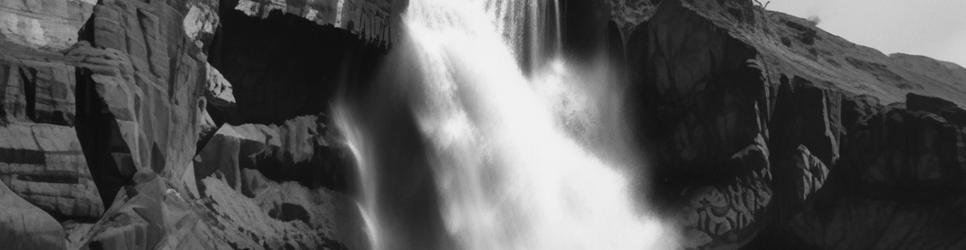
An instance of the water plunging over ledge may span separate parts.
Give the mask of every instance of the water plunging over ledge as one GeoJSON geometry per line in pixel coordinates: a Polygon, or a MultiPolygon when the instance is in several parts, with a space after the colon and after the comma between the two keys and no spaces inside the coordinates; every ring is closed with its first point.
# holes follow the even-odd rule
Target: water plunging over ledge
{"type": "MultiPolygon", "coordinates": [[[[517,60],[522,52],[556,61],[553,67],[545,67],[558,73],[568,70],[556,55],[535,55],[536,49],[520,49],[546,43],[521,40],[523,28],[533,32],[547,25],[541,19],[544,1],[412,0],[403,16],[406,37],[399,49],[406,50],[420,77],[419,86],[406,86],[405,103],[411,107],[416,129],[427,145],[426,158],[438,196],[439,212],[445,232],[440,238],[450,238],[458,249],[642,249],[673,248],[672,231],[647,213],[646,207],[633,200],[629,181],[618,169],[604,162],[570,136],[555,114],[554,106],[547,103],[535,87],[535,81],[553,81],[554,78],[528,80],[517,60]]],[[[347,109],[337,109],[335,114],[357,158],[363,185],[360,207],[365,215],[374,249],[396,249],[385,239],[395,233],[383,230],[383,220],[390,219],[379,213],[382,195],[375,186],[383,185],[375,176],[381,167],[372,161],[372,147],[384,146],[362,129],[357,129],[357,121],[347,109]]]]}

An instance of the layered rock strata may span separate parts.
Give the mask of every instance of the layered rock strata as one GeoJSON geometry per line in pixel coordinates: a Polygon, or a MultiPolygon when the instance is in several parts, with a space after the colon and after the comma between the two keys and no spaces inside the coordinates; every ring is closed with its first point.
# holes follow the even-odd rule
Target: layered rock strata
{"type": "MultiPolygon", "coordinates": [[[[271,140],[259,141],[263,158],[237,165],[219,165],[217,176],[205,171],[217,163],[205,148],[222,149],[226,139],[219,128],[232,128],[221,115],[237,113],[236,108],[252,103],[246,91],[236,99],[235,88],[219,67],[208,62],[208,51],[223,45],[213,43],[222,23],[222,5],[231,1],[190,0],[182,1],[4,1],[0,7],[0,103],[0,199],[5,211],[0,216],[0,239],[8,249],[350,249],[366,248],[360,218],[348,194],[353,178],[344,145],[324,119],[288,115],[278,117],[279,126],[242,117],[233,122],[254,123],[242,126],[265,128],[271,140]],[[228,167],[234,167],[234,178],[227,177],[228,167]]],[[[355,1],[346,6],[347,23],[334,29],[355,32],[363,37],[341,36],[335,40],[378,55],[378,45],[389,46],[388,25],[370,20],[385,20],[392,7],[378,1],[355,1]]],[[[297,26],[306,29],[325,29],[324,22],[297,26]]],[[[334,86],[338,83],[321,77],[313,84],[334,86]]],[[[290,95],[314,95],[310,90],[290,95]]]]}
{"type": "MultiPolygon", "coordinates": [[[[325,114],[339,87],[365,88],[352,83],[368,82],[393,39],[395,16],[405,1],[120,0],[0,1],[0,212],[0,240],[8,249],[366,249],[362,219],[349,195],[354,189],[351,154],[325,114]]],[[[681,225],[687,248],[809,249],[964,248],[963,178],[966,173],[966,96],[966,68],[914,55],[886,55],[827,33],[803,19],[769,11],[749,0],[615,0],[603,4],[564,0],[562,14],[570,28],[564,49],[609,45],[631,83],[627,98],[634,126],[653,167],[649,191],[660,209],[681,225]],[[587,30],[619,42],[585,41],[587,30]]],[[[394,170],[383,175],[418,182],[423,173],[394,170]]],[[[413,142],[419,138],[398,135],[385,128],[378,136],[413,142]]],[[[412,205],[412,200],[401,191],[399,196],[386,198],[393,204],[412,205]]]]}

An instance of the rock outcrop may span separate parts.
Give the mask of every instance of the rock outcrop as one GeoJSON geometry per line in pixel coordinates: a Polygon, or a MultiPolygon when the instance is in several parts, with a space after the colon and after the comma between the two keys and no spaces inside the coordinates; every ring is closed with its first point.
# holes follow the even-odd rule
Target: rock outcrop
{"type": "Polygon", "coordinates": [[[380,46],[389,46],[394,38],[392,20],[395,1],[389,0],[331,0],[315,1],[293,0],[276,1],[270,0],[238,0],[234,8],[249,16],[267,18],[271,12],[276,11],[300,17],[320,25],[329,25],[349,31],[365,41],[380,46]]]}
{"type": "Polygon", "coordinates": [[[46,213],[22,198],[12,191],[4,184],[0,182],[0,208],[3,212],[0,215],[0,241],[5,242],[4,247],[8,249],[63,249],[65,241],[63,237],[64,233],[64,229],[56,220],[46,213]]]}
{"type": "Polygon", "coordinates": [[[58,216],[96,218],[100,216],[104,209],[96,186],[92,179],[73,127],[42,124],[9,124],[1,130],[3,141],[8,142],[4,147],[3,161],[0,165],[0,180],[8,184],[9,188],[42,209],[58,216]]]}
{"type": "MultiPolygon", "coordinates": [[[[0,236],[7,249],[358,249],[366,247],[361,218],[352,200],[347,198],[355,180],[349,155],[336,132],[325,126],[326,105],[273,116],[269,120],[243,114],[242,109],[268,98],[290,98],[297,101],[260,109],[262,114],[332,97],[330,92],[320,93],[317,89],[335,89],[339,82],[331,78],[338,72],[355,80],[360,72],[334,68],[326,76],[302,75],[301,84],[316,86],[309,89],[288,89],[286,84],[268,88],[276,91],[252,93],[253,83],[271,85],[280,83],[244,82],[238,72],[249,70],[222,63],[210,63],[209,52],[238,47],[227,44],[246,40],[221,41],[215,37],[226,36],[223,22],[234,22],[246,12],[234,10],[244,5],[230,1],[200,0],[170,1],[87,0],[45,1],[3,1],[0,8],[0,140],[0,236]]],[[[316,35],[310,42],[337,44],[328,53],[350,47],[377,59],[391,42],[390,23],[393,7],[389,1],[349,1],[337,12],[316,1],[294,12],[296,1],[273,15],[298,12],[304,15],[276,19],[301,22],[286,31],[296,35],[301,28],[316,35]],[[340,12],[345,19],[338,23],[316,20],[333,17],[340,12]]],[[[266,9],[262,16],[246,20],[270,29],[274,20],[266,9]]],[[[327,57],[310,53],[305,62],[327,57]]],[[[276,3],[246,1],[247,5],[276,3]]]]}
{"type": "Polygon", "coordinates": [[[734,248],[793,249],[930,248],[957,249],[965,232],[952,225],[966,222],[956,209],[961,209],[963,158],[962,106],[964,101],[963,68],[923,57],[899,55],[888,56],[824,32],[803,19],[769,11],[747,0],[715,1],[682,0],[661,2],[651,17],[635,28],[627,41],[628,70],[632,85],[629,97],[632,117],[638,117],[639,137],[658,167],[651,176],[656,183],[652,193],[670,210],[698,211],[681,217],[688,248],[703,249],[734,248]],[[757,152],[754,161],[735,161],[735,155],[757,152]]]}
{"type": "Polygon", "coordinates": [[[3,41],[0,49],[0,77],[0,179],[14,192],[35,205],[58,217],[98,218],[104,208],[91,174],[74,126],[76,100],[74,95],[75,81],[75,67],[66,62],[50,62],[43,59],[50,52],[40,51],[3,41]]]}
{"type": "Polygon", "coordinates": [[[341,139],[332,128],[328,128],[319,118],[312,116],[301,116],[278,125],[247,124],[236,126],[226,124],[221,127],[196,157],[195,176],[199,179],[214,175],[220,176],[232,187],[238,190],[246,190],[242,173],[247,169],[258,170],[262,174],[275,181],[296,181],[307,187],[323,187],[343,191],[347,190],[352,178],[350,169],[344,169],[351,164],[351,153],[347,146],[339,143],[341,139]]]}
{"type": "MultiPolygon", "coordinates": [[[[180,0],[158,1],[112,0],[0,1],[0,241],[9,249],[367,249],[363,218],[351,197],[356,188],[352,153],[328,117],[334,97],[367,87],[399,30],[395,22],[406,1],[374,0],[180,0]]],[[[649,195],[661,210],[681,225],[686,247],[696,249],[793,249],[966,248],[966,198],[966,110],[966,69],[955,64],[907,54],[886,55],[825,32],[804,19],[769,11],[749,0],[616,0],[608,1],[559,1],[564,33],[511,30],[508,34],[542,42],[538,36],[562,36],[561,49],[578,59],[605,54],[628,74],[627,111],[652,168],[649,195]]],[[[400,231],[416,223],[432,224],[427,232],[405,232],[411,247],[440,246],[435,189],[425,178],[433,173],[394,168],[382,171],[386,204],[405,207],[387,212],[407,219],[389,225],[400,231]]],[[[398,133],[417,130],[411,125],[369,122],[376,134],[399,147],[421,147],[418,135],[398,133]]],[[[412,119],[404,108],[386,102],[372,108],[399,120],[412,119]]],[[[402,164],[427,165],[401,151],[372,152],[402,164]]],[[[518,3],[507,17],[526,16],[529,6],[518,3]]],[[[361,121],[385,121],[376,116],[361,121]]],[[[538,57],[521,61],[537,64],[538,57]]]]}
{"type": "Polygon", "coordinates": [[[662,1],[658,0],[610,0],[610,13],[611,19],[618,27],[621,34],[622,42],[625,42],[627,38],[631,35],[635,28],[642,23],[651,18],[655,11],[657,6],[662,1]]]}
{"type": "Polygon", "coordinates": [[[358,37],[345,30],[330,26],[321,26],[300,17],[279,12],[267,12],[265,17],[251,17],[240,11],[222,6],[219,16],[222,25],[215,33],[213,40],[209,43],[207,60],[231,86],[231,93],[235,101],[231,108],[224,107],[221,101],[213,100],[208,101],[214,108],[209,110],[216,124],[227,123],[237,125],[248,123],[278,124],[294,117],[328,112],[340,86],[355,86],[368,81],[375,74],[377,66],[375,62],[385,54],[384,50],[359,42],[358,37]]]}
{"type": "Polygon", "coordinates": [[[35,1],[0,1],[0,34],[5,41],[36,49],[54,51],[60,51],[68,48],[78,41],[78,35],[77,31],[81,28],[92,13],[92,8],[98,2],[93,0],[39,0],[35,1]]]}

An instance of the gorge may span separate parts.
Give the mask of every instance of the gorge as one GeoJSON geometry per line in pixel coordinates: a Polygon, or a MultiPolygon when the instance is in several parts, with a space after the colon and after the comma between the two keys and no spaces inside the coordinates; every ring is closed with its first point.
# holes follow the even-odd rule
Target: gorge
{"type": "Polygon", "coordinates": [[[966,249],[966,110],[966,67],[921,56],[883,53],[821,30],[811,21],[771,10],[753,0],[12,0],[0,2],[0,239],[4,249],[818,249],[966,249]]]}

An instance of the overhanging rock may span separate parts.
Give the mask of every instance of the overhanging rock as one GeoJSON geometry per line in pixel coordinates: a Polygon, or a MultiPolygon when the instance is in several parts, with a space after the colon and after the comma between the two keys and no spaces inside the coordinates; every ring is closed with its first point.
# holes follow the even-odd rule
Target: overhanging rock
{"type": "Polygon", "coordinates": [[[265,18],[273,11],[279,11],[301,17],[321,25],[329,25],[349,31],[368,43],[388,48],[392,41],[392,32],[391,23],[393,12],[393,0],[239,0],[235,8],[249,16],[258,16],[265,18]]]}

